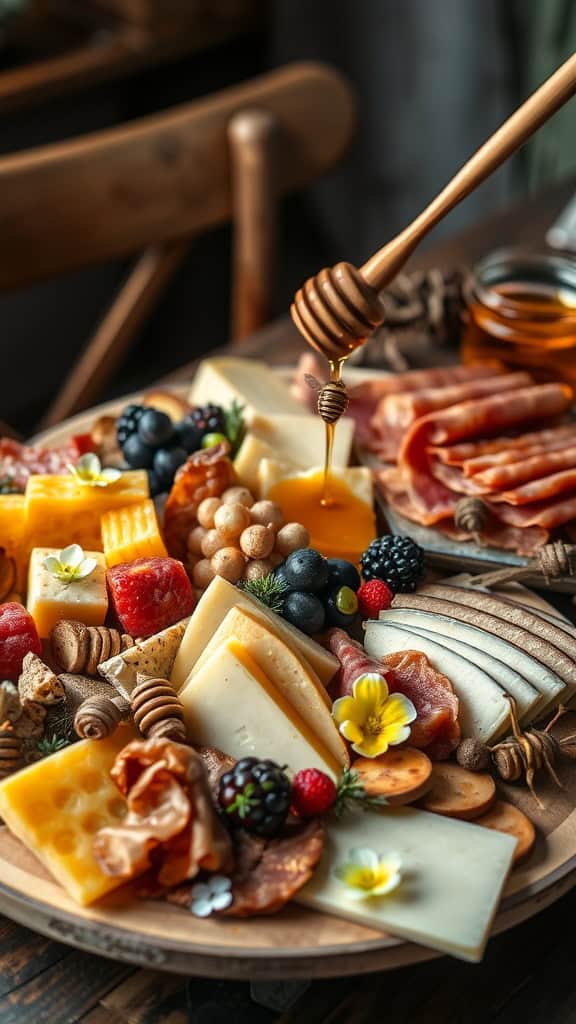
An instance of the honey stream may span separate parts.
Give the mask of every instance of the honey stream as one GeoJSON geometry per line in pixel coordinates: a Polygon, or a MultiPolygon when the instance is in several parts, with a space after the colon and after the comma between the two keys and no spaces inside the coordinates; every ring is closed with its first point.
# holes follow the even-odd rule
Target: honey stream
{"type": "MultiPolygon", "coordinates": [[[[331,492],[331,472],[335,431],[336,423],[325,423],[325,450],[323,484],[321,502],[322,506],[328,508],[334,507],[335,501],[333,490],[331,492]]],[[[329,360],[330,372],[330,380],[336,382],[340,382],[342,369],[342,365],[346,357],[338,360],[329,360]]]]}

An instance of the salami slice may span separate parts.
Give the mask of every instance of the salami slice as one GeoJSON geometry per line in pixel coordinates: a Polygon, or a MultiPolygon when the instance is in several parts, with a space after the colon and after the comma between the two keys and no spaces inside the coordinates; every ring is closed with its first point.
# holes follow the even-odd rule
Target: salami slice
{"type": "Polygon", "coordinates": [[[515,436],[505,436],[475,441],[464,442],[447,446],[432,446],[429,452],[448,465],[462,465],[466,468],[470,466],[470,475],[495,465],[518,459],[517,449],[524,451],[533,447],[538,451],[548,449],[557,444],[572,443],[576,440],[576,422],[542,430],[525,433],[515,436]]]}
{"type": "Polygon", "coordinates": [[[562,495],[555,501],[542,501],[522,506],[504,503],[489,503],[493,513],[499,520],[509,525],[521,528],[537,526],[549,531],[572,521],[576,519],[576,493],[573,492],[567,495],[562,495]]]}
{"type": "Polygon", "coordinates": [[[486,486],[489,490],[498,491],[519,485],[531,481],[535,481],[559,471],[574,468],[576,464],[576,445],[555,451],[543,452],[531,456],[527,454],[518,461],[505,465],[493,467],[475,475],[472,479],[480,486],[486,486]]]}

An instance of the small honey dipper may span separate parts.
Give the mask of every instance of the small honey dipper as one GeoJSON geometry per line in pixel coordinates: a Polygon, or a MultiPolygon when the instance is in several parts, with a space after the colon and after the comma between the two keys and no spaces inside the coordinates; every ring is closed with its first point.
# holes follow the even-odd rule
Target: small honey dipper
{"type": "Polygon", "coordinates": [[[333,379],[340,379],[334,369],[367,339],[368,335],[384,321],[384,314],[378,293],[395,277],[421,239],[455,206],[470,193],[528,139],[530,135],[576,92],[576,55],[573,55],[488,139],[439,194],[411,224],[382,248],[359,269],[346,262],[341,262],[309,279],[296,294],[291,313],[295,324],[308,342],[330,361],[333,379]]]}

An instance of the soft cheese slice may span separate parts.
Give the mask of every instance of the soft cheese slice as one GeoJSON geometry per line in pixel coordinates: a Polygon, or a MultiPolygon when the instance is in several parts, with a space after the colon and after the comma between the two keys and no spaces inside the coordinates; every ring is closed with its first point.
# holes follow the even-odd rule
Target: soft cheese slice
{"type": "Polygon", "coordinates": [[[235,400],[244,406],[244,414],[248,423],[254,413],[269,414],[284,414],[302,416],[304,407],[290,394],[289,388],[267,364],[261,361],[235,357],[223,356],[206,359],[202,361],[192,384],[188,399],[193,406],[214,402],[220,405],[229,405],[235,400]]]}
{"type": "MultiPolygon", "coordinates": [[[[292,477],[304,477],[314,475],[322,471],[322,464],[319,463],[306,472],[295,473],[289,469],[288,464],[277,459],[263,459],[259,469],[259,494],[261,498],[266,498],[277,485],[292,477]]],[[[350,489],[357,499],[371,508],[373,503],[373,483],[371,470],[366,467],[341,467],[335,466],[333,472],[335,476],[343,481],[350,489]]]]}
{"type": "Polygon", "coordinates": [[[243,644],[230,638],[222,644],[191,679],[180,695],[189,736],[192,743],[212,745],[234,757],[255,756],[288,765],[294,772],[306,768],[317,768],[338,778],[342,770],[342,761],[336,758],[270,680],[243,644]]]}
{"type": "Polygon", "coordinates": [[[27,608],[34,619],[40,638],[48,637],[53,626],[61,619],[70,619],[79,620],[90,626],[103,625],[108,610],[108,598],[106,582],[106,564],[104,554],[98,551],[86,551],[85,556],[94,559],[96,566],[89,576],[66,583],[54,576],[43,564],[46,556],[59,556],[59,549],[38,547],[32,550],[30,559],[28,583],[27,608]]]}
{"type": "Polygon", "coordinates": [[[367,811],[361,815],[347,814],[337,821],[330,820],[323,856],[310,881],[295,897],[295,901],[317,910],[358,922],[465,960],[476,962],[481,960],[517,844],[513,837],[471,824],[410,808],[399,808],[383,812],[367,811]],[[334,869],[350,859],[350,850],[363,846],[382,854],[393,852],[400,855],[404,877],[398,889],[379,899],[354,899],[352,891],[333,875],[334,869]]]}
{"type": "Polygon", "coordinates": [[[475,665],[454,652],[423,636],[413,636],[405,629],[392,625],[388,625],[386,620],[373,620],[366,624],[365,647],[368,654],[378,658],[403,650],[413,649],[423,652],[438,670],[449,678],[460,703],[459,716],[463,736],[489,742],[498,737],[510,722],[510,704],[502,687],[492,678],[475,665]]]}
{"type": "Polygon", "coordinates": [[[516,702],[520,719],[527,722],[533,720],[543,702],[543,698],[538,689],[528,682],[512,665],[512,659],[500,660],[489,650],[490,644],[478,645],[471,644],[469,635],[466,640],[462,639],[456,624],[456,628],[447,634],[445,624],[436,622],[433,616],[415,611],[408,614],[390,609],[383,619],[386,623],[407,629],[412,634],[426,637],[453,651],[475,664],[499,683],[516,702]]]}
{"type": "Polygon", "coordinates": [[[268,678],[342,765],[348,767],[349,759],[347,748],[334,723],[331,713],[331,703],[324,687],[312,668],[273,633],[272,629],[260,622],[247,610],[235,608],[228,613],[205,649],[179,694],[183,700],[188,686],[193,686],[194,677],[227,639],[239,640],[268,678]]]}
{"type": "MultiPolygon", "coordinates": [[[[269,446],[271,457],[283,462],[289,461],[304,469],[309,469],[323,464],[326,439],[325,424],[319,416],[310,414],[292,415],[270,415],[254,414],[250,424],[250,433],[269,446]]],[[[334,467],[346,467],[350,460],[354,435],[354,420],[343,416],[338,422],[337,428],[334,433],[334,443],[332,457],[334,467]]]]}
{"type": "Polygon", "coordinates": [[[37,857],[76,902],[87,905],[122,884],[123,879],[106,875],[99,866],[92,852],[95,833],[101,828],[119,823],[126,812],[126,804],[110,777],[110,771],[120,750],[135,737],[134,728],[123,724],[112,736],[102,740],[87,740],[75,743],[20,771],[0,782],[0,814],[9,828],[37,857]]]}
{"type": "Polygon", "coordinates": [[[137,672],[166,679],[170,677],[179,646],[190,619],[186,618],[158,633],[153,635],[122,652],[118,655],[103,662],[98,667],[99,673],[118,690],[127,700],[136,683],[137,672]]]}
{"type": "Polygon", "coordinates": [[[210,584],[196,606],[176,655],[170,679],[176,689],[180,689],[190,674],[212,636],[230,610],[237,607],[247,610],[255,618],[267,626],[299,656],[306,660],[324,684],[328,683],[339,669],[338,660],[318,644],[262,604],[218,575],[210,584]]]}

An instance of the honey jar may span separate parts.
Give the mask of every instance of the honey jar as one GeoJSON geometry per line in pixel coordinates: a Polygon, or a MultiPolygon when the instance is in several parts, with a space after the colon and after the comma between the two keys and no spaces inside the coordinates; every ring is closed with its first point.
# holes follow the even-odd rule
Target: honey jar
{"type": "Polygon", "coordinates": [[[561,379],[576,386],[576,259],[564,254],[541,253],[515,249],[503,249],[489,255],[474,270],[468,287],[467,306],[465,310],[461,353],[463,362],[470,364],[491,363],[509,369],[527,369],[537,381],[561,379]]]}

